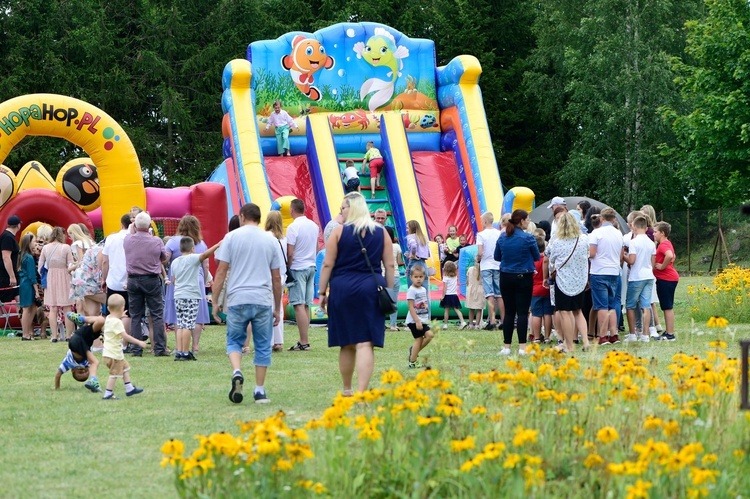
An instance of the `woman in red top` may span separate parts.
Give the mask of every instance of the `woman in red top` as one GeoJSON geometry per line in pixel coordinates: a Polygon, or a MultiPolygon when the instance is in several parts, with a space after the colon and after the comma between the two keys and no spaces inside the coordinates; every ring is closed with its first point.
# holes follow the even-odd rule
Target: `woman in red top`
{"type": "Polygon", "coordinates": [[[672,243],[668,240],[671,230],[671,225],[665,222],[657,222],[654,227],[654,236],[655,240],[658,244],[655,259],[655,263],[653,271],[656,278],[656,289],[662,311],[664,315],[666,328],[665,332],[660,337],[661,340],[672,341],[676,340],[674,332],[675,319],[673,308],[675,291],[679,280],[679,275],[674,268],[673,264],[675,257],[674,249],[672,243]]]}

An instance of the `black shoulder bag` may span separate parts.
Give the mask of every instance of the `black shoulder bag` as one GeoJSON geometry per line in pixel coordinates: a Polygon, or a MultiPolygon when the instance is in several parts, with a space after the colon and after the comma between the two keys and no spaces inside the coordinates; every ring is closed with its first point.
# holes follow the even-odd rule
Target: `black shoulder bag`
{"type": "MultiPolygon", "coordinates": [[[[385,317],[397,311],[398,306],[397,295],[393,289],[378,285],[377,289],[378,297],[378,304],[381,312],[385,317]]],[[[366,248],[365,249],[359,230],[357,233],[357,238],[361,247],[361,250],[375,280],[377,285],[377,274],[375,273],[368,256],[366,248]]]]}

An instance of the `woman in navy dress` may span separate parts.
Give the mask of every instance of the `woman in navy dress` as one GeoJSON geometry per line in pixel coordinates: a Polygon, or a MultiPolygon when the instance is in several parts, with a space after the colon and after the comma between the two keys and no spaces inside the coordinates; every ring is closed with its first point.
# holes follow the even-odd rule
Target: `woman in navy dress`
{"type": "Polygon", "coordinates": [[[384,347],[385,318],[378,307],[378,286],[393,287],[394,277],[392,242],[388,234],[372,221],[364,198],[358,191],[345,195],[341,205],[341,213],[345,221],[343,226],[335,228],[326,244],[326,252],[319,283],[320,307],[324,310],[328,309],[328,325],[329,347],[340,347],[339,366],[343,382],[343,394],[350,397],[353,393],[352,378],[356,364],[359,392],[367,391],[374,368],[374,347],[384,347]],[[367,263],[359,241],[360,236],[375,275],[367,263]],[[387,271],[384,279],[381,273],[381,261],[387,271]],[[326,292],[330,282],[330,293],[326,292]]]}

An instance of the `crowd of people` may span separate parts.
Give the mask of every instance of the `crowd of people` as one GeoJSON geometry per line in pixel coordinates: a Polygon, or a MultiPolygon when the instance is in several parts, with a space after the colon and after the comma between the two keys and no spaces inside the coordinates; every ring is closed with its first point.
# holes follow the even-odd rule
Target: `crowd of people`
{"type": "MultiPolygon", "coordinates": [[[[244,400],[242,362],[252,336],[255,373],[254,401],[269,402],[264,384],[272,353],[284,349],[282,293],[287,290],[300,335],[290,351],[311,350],[309,331],[320,227],[306,216],[304,202],[295,198],[289,209],[293,220],[284,231],[280,212],[266,213],[264,228],[259,207],[249,202],[230,222],[224,241],[207,248],[198,219],[188,214],[180,220],[175,236],[163,240],[153,235],[151,216],[136,206],[121,218],[121,229],[96,244],[84,226],[56,227],[41,226],[35,234],[28,232],[16,243],[22,221],[13,215],[0,239],[3,264],[0,268],[0,300],[17,301],[22,310],[22,341],[35,339],[35,324],[45,339],[48,322],[52,343],[68,340],[69,351],[58,369],[55,385],[68,369],[94,393],[102,390],[97,377],[98,362],[92,352],[100,352],[110,372],[103,398],[113,399],[116,380],[122,377],[128,397],[142,392],[130,382],[130,367],[123,354],[142,357],[149,338],[153,356],[196,361],[202,329],[210,320],[208,305],[212,296],[214,320],[225,314],[227,332],[226,349],[232,371],[229,399],[236,404],[244,400]],[[174,351],[167,349],[167,325],[175,329],[174,351]],[[214,279],[209,272],[207,260],[214,253],[218,266],[214,279]]],[[[561,197],[549,202],[554,221],[533,224],[525,210],[515,210],[496,223],[493,213],[482,214],[474,260],[463,259],[467,282],[462,305],[457,264],[470,239],[453,225],[433,238],[439,253],[443,285],[440,304],[444,311],[442,329],[447,329],[451,312],[459,317],[458,329],[503,330],[502,355],[510,355],[515,331],[520,356],[526,355],[528,342],[550,341],[556,333],[559,351],[572,352],[576,343],[606,345],[620,342],[626,316],[628,332],[621,341],[675,340],[673,302],[678,280],[668,222],[656,222],[653,208],[648,205],[628,214],[626,235],[618,228],[615,210],[592,207],[584,201],[571,210],[561,197]],[[661,305],[666,329],[662,328],[655,305],[661,305]]],[[[397,312],[385,318],[380,308],[378,290],[400,291],[401,266],[407,280],[405,325],[415,339],[408,352],[408,368],[424,367],[419,356],[433,339],[429,279],[436,272],[427,265],[431,257],[430,242],[418,221],[407,221],[405,242],[397,241],[392,227],[384,227],[388,212],[378,208],[372,217],[362,194],[354,190],[344,196],[339,214],[324,228],[325,258],[319,273],[319,305],[328,315],[328,347],[338,347],[344,396],[354,394],[353,376],[356,369],[358,391],[367,390],[374,368],[374,349],[384,347],[386,320],[391,331],[400,331],[397,312]]]]}

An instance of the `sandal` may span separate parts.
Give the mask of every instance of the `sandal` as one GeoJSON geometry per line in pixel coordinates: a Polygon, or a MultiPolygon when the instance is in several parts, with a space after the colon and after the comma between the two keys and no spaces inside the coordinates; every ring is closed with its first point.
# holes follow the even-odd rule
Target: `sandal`
{"type": "Polygon", "coordinates": [[[388,329],[392,332],[398,332],[401,330],[397,327],[391,327],[388,329]]]}
{"type": "Polygon", "coordinates": [[[298,341],[295,345],[289,348],[289,351],[306,351],[311,349],[310,344],[302,344],[298,341]]]}
{"type": "Polygon", "coordinates": [[[283,351],[283,345],[281,344],[274,344],[272,348],[272,351],[275,352],[279,352],[283,351]]]}

